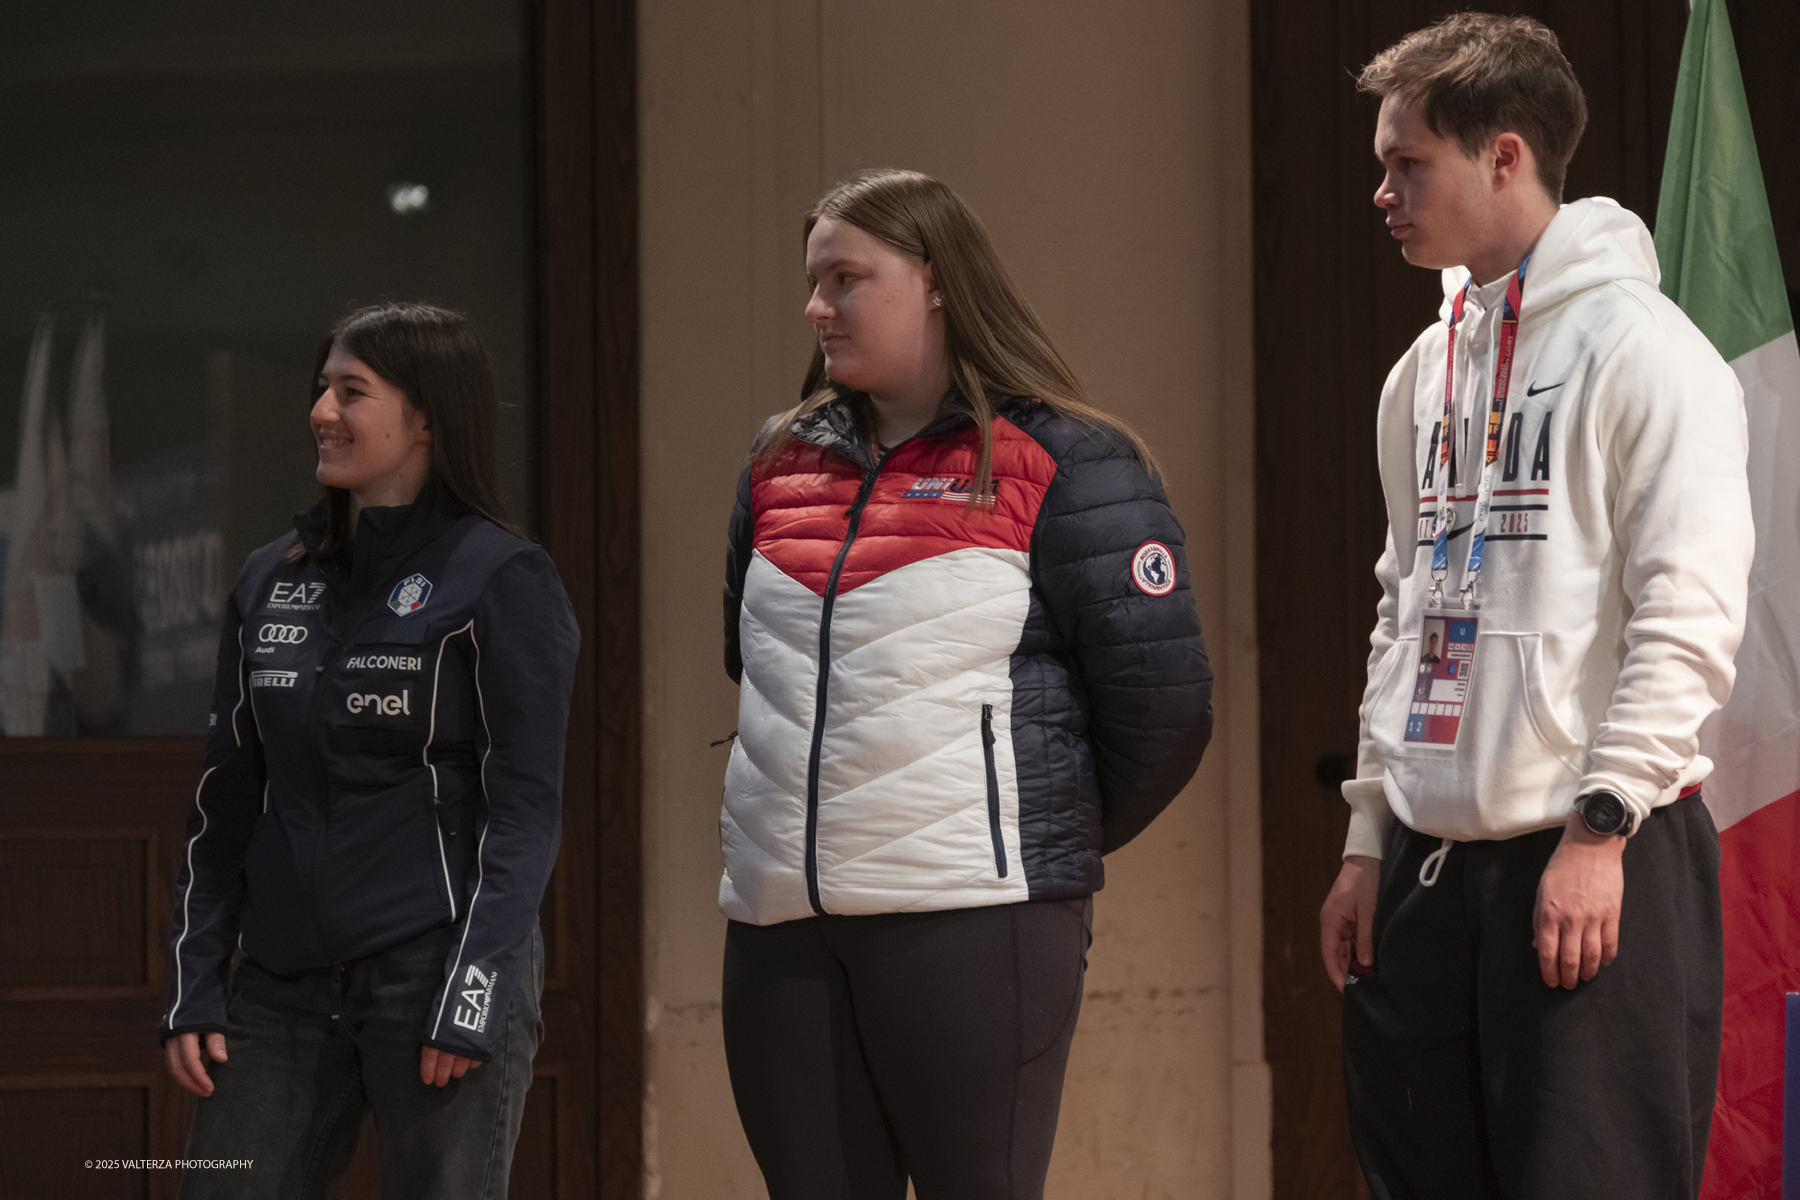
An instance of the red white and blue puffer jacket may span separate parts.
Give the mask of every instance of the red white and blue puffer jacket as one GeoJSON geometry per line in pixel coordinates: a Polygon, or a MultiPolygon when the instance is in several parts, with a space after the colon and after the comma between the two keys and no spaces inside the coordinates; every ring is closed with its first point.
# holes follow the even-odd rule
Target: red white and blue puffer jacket
{"type": "Polygon", "coordinates": [[[1184,561],[1182,533],[1163,492],[1124,439],[1032,400],[999,401],[993,421],[995,505],[971,511],[968,501],[980,445],[974,422],[953,396],[953,408],[914,438],[872,460],[846,400],[833,401],[795,423],[793,440],[774,460],[746,466],[731,523],[725,597],[726,669],[741,686],[739,732],[728,767],[721,825],[725,866],[719,901],[727,917],[760,926],[813,915],[928,911],[1087,895],[1103,886],[1101,856],[1139,834],[1193,776],[1211,732],[1211,674],[1184,561]]]}

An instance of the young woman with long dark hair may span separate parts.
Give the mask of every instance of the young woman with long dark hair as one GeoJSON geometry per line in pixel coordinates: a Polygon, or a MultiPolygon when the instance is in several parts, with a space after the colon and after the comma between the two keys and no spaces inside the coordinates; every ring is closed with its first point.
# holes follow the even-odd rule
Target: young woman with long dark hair
{"type": "Polygon", "coordinates": [[[1048,1167],[1104,854],[1140,833],[1194,774],[1211,731],[1210,674],[1176,523],[1144,443],[1094,407],[1003,268],[978,220],[944,184],[910,171],[874,171],[827,192],[806,220],[807,312],[819,339],[799,405],[767,422],[742,475],[729,535],[725,663],[742,694],[723,807],[724,1035],[740,1117],[774,1200],[902,1200],[910,1177],[920,1200],[1040,1197],[1048,1167]]]}
{"type": "Polygon", "coordinates": [[[496,476],[497,393],[492,366],[472,326],[461,315],[427,305],[389,304],[358,310],[340,323],[319,349],[311,421],[325,496],[287,534],[250,555],[228,601],[208,743],[178,884],[171,963],[172,998],[162,1031],[170,1073],[199,1100],[188,1158],[250,1161],[249,1168],[187,1169],[183,1196],[320,1196],[349,1163],[365,1111],[377,1119],[383,1194],[412,1197],[504,1197],[540,1028],[543,956],[536,915],[558,846],[564,741],[579,633],[554,565],[506,520],[496,476]]]}

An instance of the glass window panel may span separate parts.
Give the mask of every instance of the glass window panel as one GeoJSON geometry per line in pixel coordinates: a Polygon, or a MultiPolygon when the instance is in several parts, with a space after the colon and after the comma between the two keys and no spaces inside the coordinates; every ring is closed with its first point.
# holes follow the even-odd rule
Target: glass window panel
{"type": "Polygon", "coordinates": [[[532,518],[529,160],[521,7],[513,0],[389,0],[385,3],[195,1],[169,7],[117,0],[14,6],[0,51],[0,491],[0,729],[10,735],[204,732],[224,596],[247,552],[277,537],[318,493],[307,417],[312,363],[320,335],[352,306],[389,298],[422,299],[467,312],[488,343],[501,376],[506,486],[517,517],[532,518]]]}

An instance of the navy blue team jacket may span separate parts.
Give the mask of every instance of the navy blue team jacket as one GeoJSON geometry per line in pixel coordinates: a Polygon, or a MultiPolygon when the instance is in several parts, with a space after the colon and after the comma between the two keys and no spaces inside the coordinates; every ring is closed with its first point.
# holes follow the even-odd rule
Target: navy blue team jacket
{"type": "Polygon", "coordinates": [[[161,1034],[226,1030],[226,984],[234,946],[271,972],[286,974],[358,959],[445,924],[461,929],[420,1037],[422,1044],[485,1062],[505,1026],[507,1006],[528,968],[529,941],[559,842],[564,741],[580,634],[555,567],[543,549],[452,507],[430,488],[413,506],[364,509],[347,554],[288,561],[296,539],[315,551],[323,528],[323,505],[296,519],[296,531],[251,554],[227,602],[208,743],[178,884],[173,927],[171,1001],[161,1034]]]}

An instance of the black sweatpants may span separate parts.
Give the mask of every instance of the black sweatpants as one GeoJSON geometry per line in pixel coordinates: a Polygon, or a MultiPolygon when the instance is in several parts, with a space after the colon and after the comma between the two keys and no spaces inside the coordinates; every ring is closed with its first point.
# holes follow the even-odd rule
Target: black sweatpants
{"type": "Polygon", "coordinates": [[[1058,1118],[1063,1079],[1079,1008],[1091,927],[1091,898],[922,913],[808,918],[765,927],[730,922],[725,947],[722,1026],[737,1110],[773,1200],[904,1200],[909,1175],[919,1200],[1035,1200],[1042,1195],[1058,1118]]]}
{"type": "Polygon", "coordinates": [[[1563,833],[1560,827],[1507,840],[1458,843],[1448,852],[1434,886],[1421,885],[1420,867],[1442,842],[1394,823],[1383,852],[1373,974],[1354,977],[1344,990],[1343,1047],[1352,1139],[1375,1200],[1500,1197],[1506,1200],[1693,1199],[1700,1187],[1719,1062],[1723,980],[1718,835],[1698,795],[1656,810],[1626,845],[1619,951],[1615,961],[1572,990],[1545,986],[1531,938],[1537,884],[1563,833]]]}

